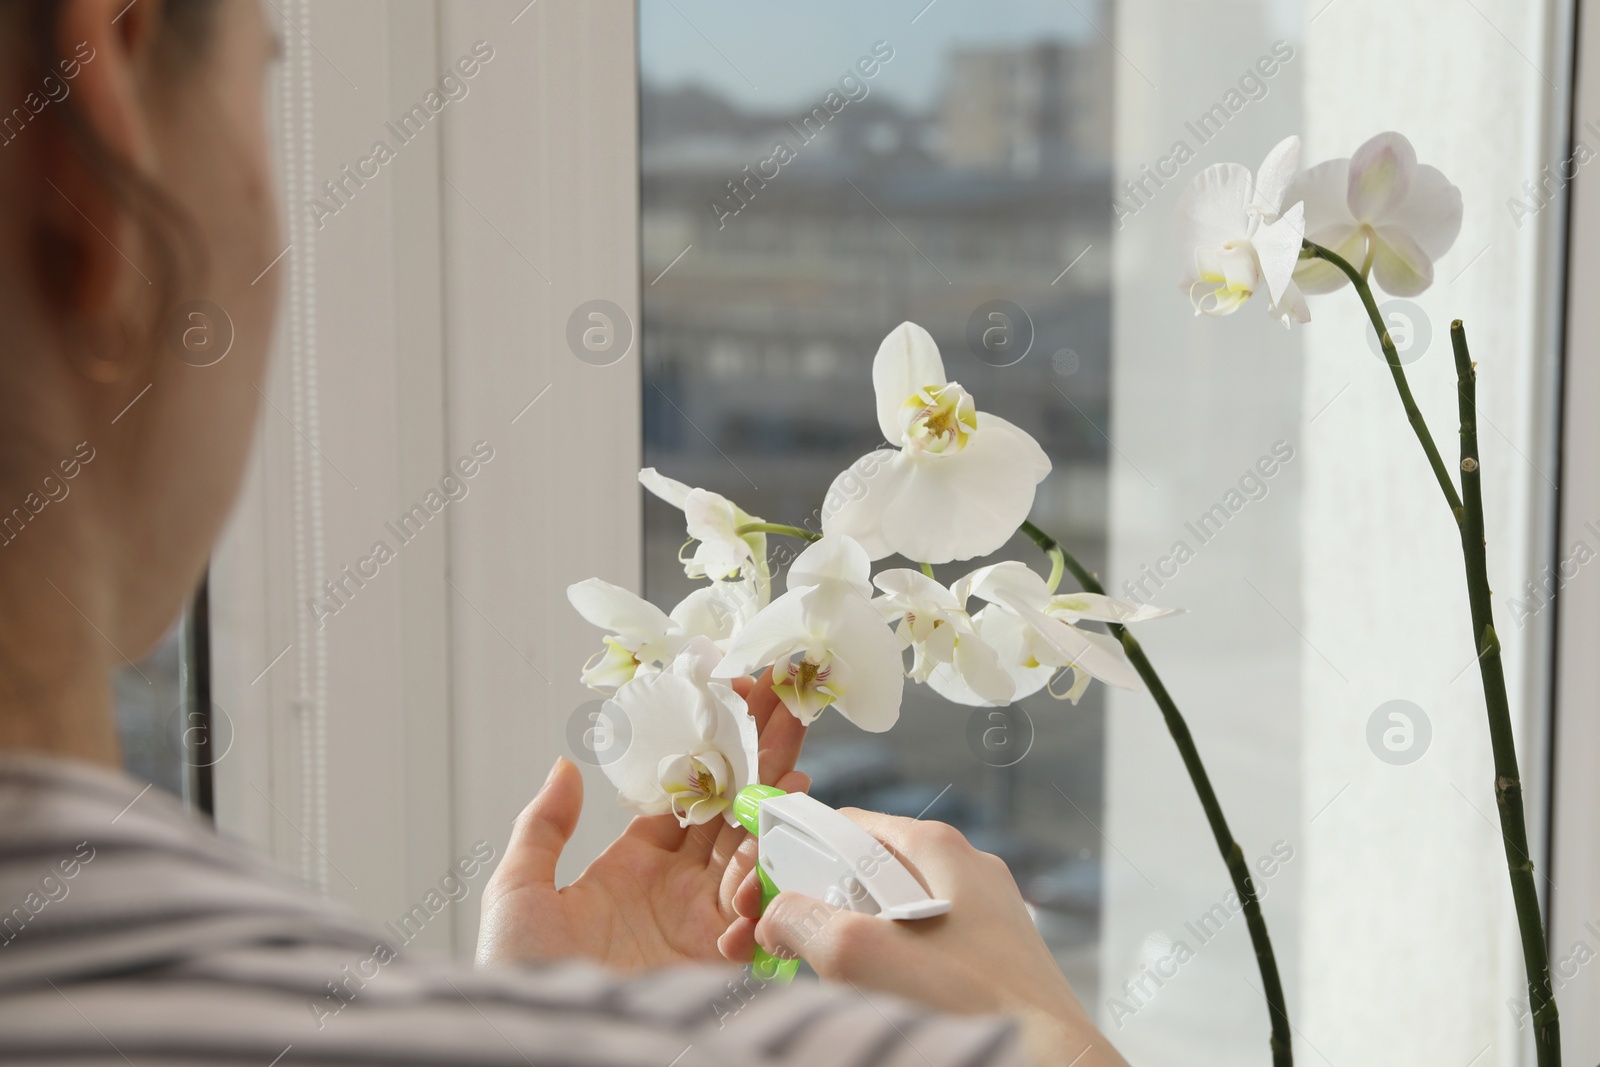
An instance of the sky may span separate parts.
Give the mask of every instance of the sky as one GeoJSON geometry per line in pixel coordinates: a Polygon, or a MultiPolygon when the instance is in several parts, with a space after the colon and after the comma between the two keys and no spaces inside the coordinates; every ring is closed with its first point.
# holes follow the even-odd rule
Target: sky
{"type": "Polygon", "coordinates": [[[926,107],[936,98],[945,55],[952,47],[1018,43],[1038,40],[1085,41],[1099,36],[1089,18],[1111,33],[1109,5],[1101,0],[932,0],[823,0],[783,3],[771,0],[640,0],[640,60],[644,80],[663,87],[695,83],[719,92],[748,111],[784,110],[810,104],[880,39],[892,46],[896,54],[875,80],[874,89],[916,108],[926,107]]]}

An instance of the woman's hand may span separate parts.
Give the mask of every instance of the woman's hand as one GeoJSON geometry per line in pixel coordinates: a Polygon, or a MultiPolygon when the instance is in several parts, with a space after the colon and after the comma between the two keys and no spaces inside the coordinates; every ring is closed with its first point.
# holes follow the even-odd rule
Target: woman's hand
{"type": "MultiPolygon", "coordinates": [[[[731,896],[754,865],[754,838],[721,819],[683,829],[672,815],[634,818],[620,836],[571,884],[558,890],[553,879],[561,851],[574,832],[582,806],[583,782],[578,767],[560,758],[538,794],[516,820],[506,854],[485,888],[477,958],[480,964],[583,957],[620,970],[638,970],[688,961],[718,960],[717,940],[736,918],[731,896]]],[[[768,673],[758,682],[736,679],[733,687],[746,699],[760,731],[759,780],[793,792],[808,788],[809,778],[793,770],[806,730],[776,699],[768,673]]]]}
{"type": "Polygon", "coordinates": [[[1007,1014],[1021,1021],[1032,1058],[1039,1063],[1073,1063],[1080,1067],[1126,1067],[1125,1062],[1093,1024],[1040,937],[1009,871],[1001,859],[973,848],[959,832],[946,825],[845,808],[844,813],[882,843],[915,874],[933,896],[951,900],[951,912],[938,918],[899,922],[844,910],[795,893],[781,893],[761,916],[759,879],[752,873],[736,890],[733,901],[739,919],[722,938],[721,947],[728,958],[747,958],[756,940],[776,956],[804,958],[823,978],[894,993],[950,1013],[1007,1014]]]}

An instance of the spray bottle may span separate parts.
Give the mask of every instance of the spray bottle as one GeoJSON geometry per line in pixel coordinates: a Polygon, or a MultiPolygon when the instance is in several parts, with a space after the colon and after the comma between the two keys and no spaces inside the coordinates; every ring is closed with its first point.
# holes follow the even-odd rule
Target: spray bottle
{"type": "MultiPolygon", "coordinates": [[[[833,906],[890,920],[912,920],[946,914],[951,902],[931,897],[889,849],[838,811],[804,793],[788,793],[768,785],[751,785],[738,792],[732,809],[738,822],[759,840],[758,871],[762,888],[761,912],[782,891],[792,891],[820,899],[833,906]]],[[[799,960],[774,957],[757,945],[752,963],[753,974],[764,980],[789,981],[797,971],[799,960]]]]}

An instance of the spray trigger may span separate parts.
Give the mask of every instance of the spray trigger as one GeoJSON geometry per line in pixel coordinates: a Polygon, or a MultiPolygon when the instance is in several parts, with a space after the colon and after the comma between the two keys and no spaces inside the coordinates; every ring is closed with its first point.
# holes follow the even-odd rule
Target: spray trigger
{"type": "MultiPolygon", "coordinates": [[[[771,786],[753,785],[741,790],[733,802],[736,819],[759,840],[758,867],[763,890],[762,911],[780,891],[792,891],[823,900],[838,908],[894,920],[912,920],[946,914],[951,902],[931,897],[888,848],[835,809],[803,793],[786,793],[771,786]]],[[[773,958],[758,946],[752,966],[758,977],[789,980],[798,968],[798,961],[773,958]]]]}

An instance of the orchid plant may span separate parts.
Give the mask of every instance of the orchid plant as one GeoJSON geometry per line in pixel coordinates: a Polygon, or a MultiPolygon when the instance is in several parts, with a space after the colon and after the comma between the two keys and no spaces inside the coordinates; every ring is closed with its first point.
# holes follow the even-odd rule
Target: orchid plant
{"type": "MultiPolygon", "coordinates": [[[[1274,1067],[1293,1064],[1285,994],[1258,893],[1183,715],[1129,627],[1173,612],[1109,597],[1098,578],[1028,517],[1051,462],[1029,433],[987,410],[948,374],[929,332],[908,321],[885,337],[872,363],[877,420],[886,442],[837,476],[821,508],[822,532],[766,521],[711,490],[691,487],[646,468],[638,476],[646,489],[684,512],[687,539],[679,558],[688,577],[705,583],[668,611],[599,578],[573,584],[567,596],[580,615],[606,633],[580,675],[632,729],[628,750],[602,765],[625,806],[641,814],[673,815],[685,826],[732,819],[732,798],[758,776],[755,724],[732,686],[733,679],[761,675],[788,713],[805,725],[832,709],[866,731],[893,728],[908,678],[958,705],[1000,707],[1042,691],[1076,704],[1092,681],[1150,693],[1180,753],[1246,917],[1269,1010],[1274,1067]],[[993,555],[1021,531],[1050,561],[1047,575],[1016,559],[989,563],[944,584],[932,567],[993,555]],[[770,535],[811,542],[788,566],[782,593],[774,598],[770,535]],[[872,568],[896,554],[916,566],[872,568]],[[1059,589],[1069,572],[1080,590],[1059,589]]],[[[1508,701],[1489,601],[1475,419],[1475,374],[1460,321],[1451,324],[1459,384],[1462,451],[1459,494],[1410,392],[1395,345],[1377,308],[1369,278],[1393,296],[1416,296],[1432,283],[1434,260],[1448,252],[1461,228],[1461,193],[1435,168],[1420,164],[1406,137],[1386,132],[1362,145],[1352,156],[1301,170],[1299,138],[1281,141],[1254,172],[1231,162],[1200,171],[1180,200],[1178,230],[1184,284],[1196,315],[1232,315],[1260,291],[1285,327],[1312,321],[1307,297],[1352,284],[1376,330],[1404,408],[1462,534],[1475,638],[1488,706],[1498,802],[1526,961],[1540,1067],[1559,1064],[1558,1024],[1526,836],[1508,701]]]]}
{"type": "Polygon", "coordinates": [[[1110,598],[1100,590],[1060,594],[1065,552],[1050,542],[1052,572],[1046,577],[1015,560],[981,567],[945,586],[932,567],[997,552],[1025,522],[1051,462],[1032,436],[999,416],[978,411],[973,396],[946,375],[938,347],[924,328],[906,322],[885,337],[872,364],[879,426],[895,444],[862,457],[837,478],[822,509],[822,532],[763,521],[716,492],[683,484],[648,468],[638,475],[644,488],[684,512],[687,539],[679,557],[687,577],[705,582],[668,612],[622,588],[594,578],[570,586],[567,597],[583,619],[607,632],[580,677],[633,726],[629,752],[604,766],[626,806],[643,814],[673,813],[687,825],[725,816],[733,793],[750,783],[745,734],[724,722],[726,682],[771,670],[773,690],[789,713],[806,725],[830,708],[869,732],[887,731],[898,719],[905,680],[928,685],[953,703],[1000,707],[1044,689],[1075,704],[1093,679],[1124,688],[1138,688],[1140,677],[1118,639],[1080,627],[1084,621],[1118,625],[1160,617],[1170,611],[1110,598]],[[768,534],[786,534],[811,542],[787,567],[784,592],[774,598],[768,534]],[[872,568],[895,553],[919,564],[917,568],[872,568]],[[670,720],[673,727],[640,731],[641,718],[670,720]],[[1072,678],[1060,692],[1050,684],[1058,675],[1072,678]],[[684,778],[707,793],[684,793],[684,778]]]}
{"type": "MultiPolygon", "coordinates": [[[[1183,198],[1178,229],[1184,276],[1196,314],[1227,315],[1239,309],[1261,287],[1267,288],[1271,311],[1287,325],[1311,321],[1304,294],[1330,293],[1350,283],[1379,339],[1402,405],[1457,527],[1465,564],[1472,632],[1486,703],[1495,777],[1494,790],[1523,952],[1537,1062],[1542,1067],[1559,1067],[1559,1022],[1527,834],[1510,708],[1490,598],[1476,418],[1476,364],[1471,360],[1462,320],[1452,321],[1451,336],[1457,377],[1460,448],[1459,491],[1412,394],[1395,344],[1374,299],[1372,282],[1393,297],[1416,296],[1432,285],[1434,261],[1448,252],[1459,233],[1463,214],[1461,193],[1437,168],[1419,163],[1413,145],[1400,133],[1384,132],[1363,143],[1350,158],[1331,160],[1292,174],[1299,152],[1299,138],[1288,137],[1271,151],[1252,185],[1246,169],[1235,164],[1214,165],[1197,175],[1183,198]],[[1285,230],[1299,232],[1291,243],[1285,230]]],[[[1279,1004],[1273,1004],[1275,1056],[1279,1051],[1279,1004]]]]}
{"type": "MultiPolygon", "coordinates": [[[[1029,520],[1037,488],[1052,468],[1048,456],[1028,432],[986,410],[960,384],[949,380],[937,345],[925,329],[908,321],[884,338],[872,363],[877,419],[888,445],[858,459],[835,479],[820,510],[822,532],[763,520],[713,491],[688,486],[647,468],[638,475],[644,488],[684,512],[687,539],[679,555],[686,576],[704,583],[668,611],[599,578],[569,586],[568,599],[583,618],[606,633],[581,673],[582,682],[609,698],[606,713],[630,726],[628,749],[601,765],[625,807],[643,815],[674,815],[683,826],[732,819],[732,797],[756,779],[755,732],[732,687],[734,678],[770,677],[773,694],[799,723],[808,725],[830,708],[866,731],[887,732],[897,721],[907,678],[962,706],[1001,707],[1042,691],[1076,705],[1092,682],[1150,691],[1175,740],[1247,917],[1275,1020],[1273,1046],[1288,1050],[1284,997],[1258,896],[1186,722],[1128,626],[1173,614],[1173,610],[1116,599],[1065,548],[1029,520]],[[987,564],[944,584],[932,567],[993,555],[1019,532],[1037,544],[1050,564],[1046,575],[1015,559],[987,564]],[[769,534],[811,542],[787,567],[784,592],[774,599],[769,534]],[[873,564],[896,555],[917,566],[873,569],[873,564]],[[1081,590],[1060,591],[1069,571],[1081,590]]],[[[1277,233],[1299,233],[1299,213],[1274,211],[1241,222],[1239,231],[1283,264],[1279,295],[1294,292],[1277,233]]],[[[1257,277],[1226,245],[1229,232],[1209,231],[1217,247],[1231,306],[1247,300],[1257,277]]],[[[1273,165],[1286,181],[1293,160],[1273,165]]]]}
{"type": "MultiPolygon", "coordinates": [[[[599,578],[571,585],[568,598],[582,617],[607,633],[580,677],[608,699],[607,712],[632,727],[626,752],[602,764],[623,805],[640,814],[673,815],[685,826],[732,818],[731,798],[755,780],[754,735],[731,696],[733,679],[760,675],[797,722],[808,725],[830,708],[868,732],[895,726],[907,678],[958,705],[1002,707],[1042,691],[1076,705],[1092,682],[1151,692],[1192,780],[1245,914],[1274,1016],[1274,1048],[1288,1054],[1287,1016],[1281,982],[1257,892],[1184,718],[1128,626],[1174,613],[1108,596],[1098,579],[1028,517],[1051,460],[1028,432],[984,409],[959,383],[950,381],[936,343],[925,329],[907,321],[883,339],[872,364],[877,420],[887,445],[856,460],[833,481],[820,510],[822,531],[764,521],[725,497],[645,469],[638,476],[646,489],[683,512],[687,539],[678,557],[688,577],[705,583],[668,611],[599,578]],[[1015,559],[987,564],[944,584],[932,567],[993,555],[1019,531],[1036,544],[1050,564],[1046,575],[1015,559]],[[788,564],[784,592],[774,599],[769,534],[811,542],[788,564]],[[873,564],[897,555],[916,566],[873,569],[873,564]],[[1080,591],[1060,591],[1069,571],[1080,591]]],[[[1219,279],[1213,311],[1244,303],[1260,280],[1259,254],[1271,261],[1271,291],[1286,309],[1302,307],[1290,276],[1298,255],[1301,211],[1279,212],[1276,194],[1263,200],[1240,194],[1238,213],[1203,232],[1215,249],[1201,273],[1219,279]]],[[[1281,193],[1293,173],[1297,155],[1271,161],[1261,170],[1281,193]]],[[[1247,187],[1232,176],[1230,196],[1247,187]]]]}

